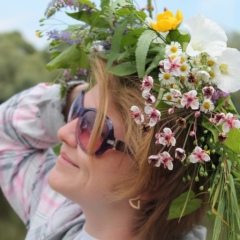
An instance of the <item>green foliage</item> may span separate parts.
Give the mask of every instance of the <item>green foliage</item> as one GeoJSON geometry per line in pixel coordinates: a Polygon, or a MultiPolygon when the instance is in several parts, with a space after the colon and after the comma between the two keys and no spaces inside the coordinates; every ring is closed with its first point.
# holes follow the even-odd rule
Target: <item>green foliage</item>
{"type": "Polygon", "coordinates": [[[22,37],[20,33],[16,32],[1,34],[0,37],[0,70],[0,102],[2,102],[17,92],[23,90],[40,82],[51,82],[56,79],[57,72],[53,73],[48,72],[45,68],[46,63],[49,61],[49,56],[46,51],[36,51],[33,46],[26,42],[22,37]]]}

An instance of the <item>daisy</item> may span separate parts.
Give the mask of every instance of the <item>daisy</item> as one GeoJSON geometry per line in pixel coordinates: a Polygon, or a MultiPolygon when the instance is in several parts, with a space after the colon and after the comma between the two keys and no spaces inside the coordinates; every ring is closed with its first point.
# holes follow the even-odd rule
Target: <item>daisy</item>
{"type": "Polygon", "coordinates": [[[175,83],[175,79],[173,75],[168,72],[161,72],[160,74],[159,72],[158,78],[159,76],[159,80],[162,84],[166,85],[169,85],[175,83]]]}
{"type": "Polygon", "coordinates": [[[178,56],[182,53],[182,49],[180,44],[177,42],[171,42],[171,44],[170,45],[166,45],[165,50],[166,57],[167,56],[169,57],[174,56],[178,56]]]}
{"type": "Polygon", "coordinates": [[[200,110],[205,113],[212,111],[214,109],[214,105],[212,101],[210,99],[206,98],[207,99],[204,99],[201,105],[200,110]]]}

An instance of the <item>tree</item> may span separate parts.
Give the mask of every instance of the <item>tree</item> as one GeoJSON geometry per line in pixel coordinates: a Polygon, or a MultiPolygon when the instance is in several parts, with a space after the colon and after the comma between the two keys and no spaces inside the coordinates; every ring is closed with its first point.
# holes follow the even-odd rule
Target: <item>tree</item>
{"type": "Polygon", "coordinates": [[[1,51],[0,60],[0,102],[2,102],[17,92],[21,91],[34,85],[40,82],[52,82],[56,78],[58,73],[57,71],[51,72],[45,69],[46,63],[50,60],[47,51],[36,51],[35,48],[24,40],[19,32],[14,32],[10,33],[0,34],[0,53],[1,51]]]}

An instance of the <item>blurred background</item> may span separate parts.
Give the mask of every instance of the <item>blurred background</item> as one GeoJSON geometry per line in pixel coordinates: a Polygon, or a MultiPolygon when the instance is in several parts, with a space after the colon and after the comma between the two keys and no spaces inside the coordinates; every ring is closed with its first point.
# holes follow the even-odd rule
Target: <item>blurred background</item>
{"type": "MultiPolygon", "coordinates": [[[[40,26],[39,21],[44,15],[45,10],[50,0],[33,1],[23,0],[11,0],[11,2],[5,1],[1,1],[0,18],[0,103],[4,101],[17,92],[43,81],[51,82],[58,76],[59,72],[50,72],[45,69],[45,64],[49,61],[48,44],[47,37],[38,38],[35,34],[36,30],[47,31],[55,28],[51,25],[56,25],[56,28],[64,28],[73,22],[65,16],[64,11],[55,15],[53,20],[49,21],[50,25],[40,26]]],[[[165,7],[175,13],[179,9],[184,13],[184,19],[197,14],[201,14],[213,20],[223,27],[228,36],[228,46],[237,48],[240,51],[240,1],[234,0],[156,0],[155,6],[154,17],[158,12],[162,12],[165,7]]],[[[20,220],[12,210],[2,195],[0,190],[0,226],[1,240],[21,240],[25,238],[26,231],[20,220]]],[[[147,0],[138,0],[134,3],[140,8],[145,7],[147,0]]],[[[239,96],[239,92],[234,94],[234,101],[240,110],[239,96]]],[[[99,6],[99,0],[94,2],[99,6]]]]}

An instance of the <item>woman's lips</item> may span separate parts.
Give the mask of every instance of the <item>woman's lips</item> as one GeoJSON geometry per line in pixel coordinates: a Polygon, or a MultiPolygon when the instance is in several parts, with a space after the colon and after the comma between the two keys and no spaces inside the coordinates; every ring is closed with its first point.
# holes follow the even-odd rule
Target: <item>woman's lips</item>
{"type": "Polygon", "coordinates": [[[65,164],[71,165],[72,166],[76,168],[79,168],[79,166],[72,162],[69,158],[66,153],[61,151],[59,156],[58,159],[59,161],[65,164]]]}

